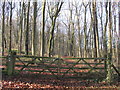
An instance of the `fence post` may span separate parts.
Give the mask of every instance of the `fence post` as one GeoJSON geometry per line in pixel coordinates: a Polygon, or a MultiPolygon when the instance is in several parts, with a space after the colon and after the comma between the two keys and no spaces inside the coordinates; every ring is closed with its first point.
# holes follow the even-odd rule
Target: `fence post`
{"type": "Polygon", "coordinates": [[[14,54],[15,56],[16,54],[16,52],[15,51],[11,51],[9,54],[7,61],[7,74],[9,75],[13,75],[14,73],[15,60],[14,54]]]}
{"type": "Polygon", "coordinates": [[[110,53],[108,53],[108,57],[106,58],[108,58],[107,63],[107,78],[106,79],[108,83],[111,83],[112,81],[112,54],[110,53]]]}
{"type": "Polygon", "coordinates": [[[105,73],[107,74],[107,57],[106,60],[104,62],[105,73]]]}

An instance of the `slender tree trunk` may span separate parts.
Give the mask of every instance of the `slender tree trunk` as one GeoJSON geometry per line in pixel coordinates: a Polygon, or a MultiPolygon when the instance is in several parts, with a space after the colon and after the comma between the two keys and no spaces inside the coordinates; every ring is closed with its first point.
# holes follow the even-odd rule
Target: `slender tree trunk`
{"type": "Polygon", "coordinates": [[[70,48],[71,50],[70,45],[71,36],[70,38],[71,35],[70,32],[71,32],[70,27],[70,23],[69,21],[68,30],[68,39],[67,43],[68,49],[67,47],[68,52],[67,50],[68,54],[69,57],[70,55],[70,48]]]}
{"type": "Polygon", "coordinates": [[[94,57],[94,34],[92,29],[93,27],[93,13],[91,12],[93,12],[90,6],[92,5],[90,2],[89,6],[91,17],[91,21],[90,30],[91,36],[90,34],[91,39],[90,37],[91,46],[90,44],[91,48],[91,53],[92,51],[91,56],[94,57]]]}
{"type": "Polygon", "coordinates": [[[112,36],[111,32],[112,28],[112,22],[111,9],[111,2],[109,2],[109,24],[108,37],[108,60],[107,65],[108,63],[108,69],[107,80],[110,84],[112,81],[112,71],[111,67],[112,63],[112,36]]]}
{"type": "Polygon", "coordinates": [[[30,5],[30,1],[28,1],[28,5],[27,14],[27,22],[26,26],[25,39],[25,52],[27,56],[29,51],[28,49],[29,47],[28,48],[29,44],[29,13],[30,5]]]}
{"type": "Polygon", "coordinates": [[[9,52],[11,52],[11,48],[12,44],[11,46],[12,42],[12,39],[11,41],[12,37],[12,8],[13,10],[12,5],[12,1],[8,4],[10,4],[10,23],[9,21],[10,26],[10,30],[9,35],[10,33],[9,42],[9,52]]]}
{"type": "Polygon", "coordinates": [[[85,6],[84,4],[85,9],[84,18],[84,56],[86,59],[87,55],[87,33],[86,20],[86,15],[87,9],[87,5],[85,6]]]}
{"type": "Polygon", "coordinates": [[[117,33],[119,33],[118,46],[118,68],[120,71],[120,2],[118,3],[119,15],[119,32],[117,33]]]}
{"type": "Polygon", "coordinates": [[[5,45],[4,44],[5,40],[3,39],[5,39],[4,35],[5,27],[5,1],[3,2],[2,11],[2,56],[4,56],[4,49],[5,45]]]}
{"type": "Polygon", "coordinates": [[[107,29],[108,17],[108,12],[107,8],[108,6],[108,2],[105,2],[105,6],[106,16],[106,21],[104,26],[103,37],[103,50],[104,48],[103,53],[103,55],[106,59],[107,57],[107,42],[106,33],[107,29]]]}
{"type": "Polygon", "coordinates": [[[90,32],[90,46],[91,50],[92,54],[91,52],[91,57],[94,57],[94,42],[93,37],[94,39],[93,34],[93,30],[92,29],[93,25],[93,21],[92,14],[91,12],[91,19],[90,32]]]}
{"type": "Polygon", "coordinates": [[[103,52],[103,35],[104,37],[103,33],[104,29],[103,31],[103,22],[102,18],[103,20],[102,16],[103,12],[103,8],[102,5],[103,7],[103,2],[100,3],[101,7],[101,14],[100,18],[101,26],[102,35],[101,42],[101,55],[103,58],[102,50],[103,52]]]}
{"type": "Polygon", "coordinates": [[[79,24],[80,21],[78,15],[77,16],[77,25],[78,31],[78,35],[79,39],[78,37],[79,41],[78,39],[79,45],[79,52],[78,53],[80,54],[77,54],[81,57],[82,57],[82,53],[81,50],[82,52],[81,47],[81,39],[80,26],[80,22],[79,24]]]}
{"type": "Polygon", "coordinates": [[[52,48],[54,37],[54,30],[56,18],[53,20],[52,21],[52,26],[50,32],[50,38],[48,44],[48,54],[50,58],[52,54],[53,54],[52,49],[52,48]]]}
{"type": "MultiPolygon", "coordinates": [[[[8,52],[9,50],[9,33],[5,33],[6,46],[7,50],[8,52]]],[[[9,28],[9,12],[6,14],[8,15],[6,20],[7,24],[6,23],[6,28],[9,28]]],[[[9,29],[6,29],[8,30],[6,30],[4,31],[9,32],[9,29]]]]}
{"type": "Polygon", "coordinates": [[[69,9],[70,13],[70,17],[69,21],[70,19],[70,24],[69,28],[71,32],[70,37],[69,41],[70,39],[69,43],[70,41],[69,45],[70,43],[69,47],[70,45],[69,50],[69,54],[70,56],[74,56],[74,23],[72,19],[73,19],[72,16],[73,18],[72,13],[72,8],[70,2],[69,5],[69,9]]]}
{"type": "MultiPolygon", "coordinates": [[[[70,24],[71,34],[70,47],[70,56],[74,56],[73,51],[74,53],[74,24],[72,20],[72,9],[70,9],[70,24]]],[[[69,8],[71,8],[70,5],[69,8]]]]}
{"type": "Polygon", "coordinates": [[[116,48],[118,47],[115,48],[117,40],[116,39],[116,32],[115,34],[116,30],[116,15],[114,15],[114,26],[113,30],[114,28],[113,37],[114,37],[113,40],[113,47],[112,51],[113,49],[112,53],[113,51],[113,56],[114,58],[117,57],[116,48]]]}
{"type": "Polygon", "coordinates": [[[22,43],[23,31],[23,3],[21,8],[21,1],[20,3],[20,33],[19,46],[19,52],[21,55],[22,47],[22,43]],[[21,9],[22,9],[22,10],[21,11],[21,9]]]}
{"type": "Polygon", "coordinates": [[[46,0],[43,1],[42,12],[42,32],[41,45],[41,56],[44,57],[45,51],[45,12],[46,0]]]}
{"type": "MultiPolygon", "coordinates": [[[[63,45],[62,48],[60,48],[61,50],[59,58],[60,56],[61,58],[61,54],[62,56],[65,55],[65,39],[64,41],[65,36],[63,35],[62,41],[63,45]]],[[[59,42],[60,40],[60,35],[59,37],[59,42]]],[[[60,47],[60,43],[59,46],[60,47]]]]}
{"type": "Polygon", "coordinates": [[[97,50],[96,37],[96,27],[95,14],[96,14],[95,11],[95,1],[93,1],[92,5],[93,17],[93,27],[94,39],[94,56],[96,59],[97,55],[97,50]]]}
{"type": "Polygon", "coordinates": [[[58,57],[62,56],[61,55],[60,51],[61,53],[60,43],[60,34],[59,23],[57,23],[57,34],[56,39],[57,47],[56,46],[57,50],[58,57]]]}
{"type": "Polygon", "coordinates": [[[37,39],[36,35],[37,37],[36,32],[36,24],[37,12],[37,1],[35,1],[34,3],[33,1],[34,10],[33,17],[34,15],[33,24],[32,39],[32,55],[36,55],[37,42],[36,38],[37,39]]]}
{"type": "Polygon", "coordinates": [[[72,21],[72,27],[71,25],[72,32],[71,45],[71,50],[70,48],[71,52],[71,56],[75,56],[75,44],[74,41],[75,43],[74,39],[75,41],[74,36],[74,31],[75,33],[74,28],[74,23],[72,21]]]}
{"type": "Polygon", "coordinates": [[[24,43],[23,47],[24,45],[24,49],[26,52],[25,48],[26,36],[26,7],[24,6],[26,6],[24,2],[23,3],[23,31],[24,33],[23,34],[24,38],[23,36],[24,43]]]}
{"type": "Polygon", "coordinates": [[[99,39],[98,26],[97,13],[96,2],[95,0],[94,6],[95,10],[94,14],[96,14],[94,16],[95,20],[94,18],[95,22],[95,26],[96,38],[96,43],[97,53],[97,57],[100,57],[99,44],[99,39]]]}
{"type": "Polygon", "coordinates": [[[56,22],[56,18],[57,18],[62,6],[63,2],[58,2],[57,5],[56,12],[55,10],[55,15],[51,17],[52,23],[50,31],[50,37],[48,43],[48,54],[50,58],[53,53],[54,45],[52,48],[52,46],[54,43],[54,30],[56,22]]]}

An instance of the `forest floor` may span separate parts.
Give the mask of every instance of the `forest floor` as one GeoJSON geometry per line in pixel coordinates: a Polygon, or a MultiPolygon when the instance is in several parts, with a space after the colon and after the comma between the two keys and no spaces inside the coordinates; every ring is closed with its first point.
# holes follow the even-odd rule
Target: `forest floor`
{"type": "Polygon", "coordinates": [[[102,89],[107,90],[120,90],[120,82],[115,81],[111,84],[109,84],[105,82],[99,82],[92,80],[82,80],[78,78],[64,78],[58,79],[54,77],[52,77],[48,75],[37,74],[23,73],[17,74],[13,76],[7,76],[7,75],[3,73],[2,78],[2,88],[3,90],[6,89],[11,89],[9,88],[14,89],[44,89],[53,90],[57,89],[62,90],[74,90],[72,89],[78,90],[76,89],[85,90],[104,90],[102,89]]]}

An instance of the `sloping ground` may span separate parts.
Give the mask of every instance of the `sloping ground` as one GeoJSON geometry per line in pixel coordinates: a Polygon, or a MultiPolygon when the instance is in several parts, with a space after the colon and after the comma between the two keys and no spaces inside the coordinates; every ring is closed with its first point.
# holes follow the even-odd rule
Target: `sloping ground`
{"type": "Polygon", "coordinates": [[[71,79],[73,78],[65,78],[57,79],[54,77],[49,76],[51,75],[46,75],[34,74],[30,74],[22,73],[18,75],[10,76],[8,77],[7,75],[3,74],[2,87],[3,90],[7,88],[13,88],[28,89],[32,88],[37,89],[43,89],[56,90],[54,89],[65,90],[67,89],[71,90],[75,89],[76,90],[78,89],[83,90],[89,89],[96,90],[102,90],[100,89],[109,90],[120,90],[120,82],[117,82],[113,83],[110,85],[104,82],[99,82],[91,80],[82,80],[78,78],[77,79],[75,78],[71,79]]]}

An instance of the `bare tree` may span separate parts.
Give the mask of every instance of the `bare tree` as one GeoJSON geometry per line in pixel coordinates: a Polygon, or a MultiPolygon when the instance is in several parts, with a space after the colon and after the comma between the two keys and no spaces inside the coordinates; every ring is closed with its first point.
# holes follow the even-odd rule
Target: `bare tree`
{"type": "Polygon", "coordinates": [[[119,35],[118,44],[118,53],[117,51],[118,55],[117,59],[118,63],[118,68],[120,71],[120,1],[118,4],[119,16],[119,30],[118,34],[119,32],[118,37],[119,35]]]}
{"type": "Polygon", "coordinates": [[[54,41],[54,29],[56,21],[56,19],[58,16],[63,4],[63,2],[57,2],[55,9],[55,10],[54,12],[52,7],[51,10],[53,12],[49,12],[51,20],[52,20],[52,24],[50,30],[50,37],[48,43],[48,54],[50,58],[53,52],[52,48],[54,41]]]}
{"type": "Polygon", "coordinates": [[[112,71],[111,67],[112,61],[112,32],[111,34],[112,28],[112,22],[111,9],[111,2],[109,2],[109,15],[108,13],[109,17],[109,24],[108,37],[108,63],[107,61],[108,67],[107,80],[110,84],[112,80],[112,71]]]}
{"type": "Polygon", "coordinates": [[[20,1],[20,23],[19,29],[20,28],[19,41],[19,52],[21,55],[22,47],[22,43],[23,31],[23,11],[24,5],[23,7],[24,3],[22,3],[22,5],[20,1]]]}
{"type": "Polygon", "coordinates": [[[75,34],[74,27],[73,16],[72,11],[73,13],[72,7],[72,3],[69,3],[69,7],[70,15],[70,23],[69,26],[70,24],[69,28],[70,30],[69,29],[70,33],[69,31],[70,36],[70,40],[69,43],[70,41],[69,46],[69,54],[70,56],[74,56],[74,32],[75,34]]]}
{"type": "MultiPolygon", "coordinates": [[[[101,12],[99,16],[100,16],[101,29],[100,30],[102,31],[101,44],[101,53],[103,50],[103,35],[104,37],[103,33],[104,29],[103,31],[103,2],[100,2],[100,6],[101,10],[100,12],[101,12]]],[[[101,55],[102,57],[102,52],[101,55]]]]}
{"type": "Polygon", "coordinates": [[[9,25],[10,23],[10,28],[9,35],[10,33],[9,38],[9,52],[11,52],[11,48],[12,44],[11,46],[12,42],[12,11],[13,9],[12,2],[13,1],[9,2],[10,8],[10,20],[9,25]]]}
{"type": "Polygon", "coordinates": [[[25,52],[27,56],[28,54],[29,49],[28,51],[29,48],[28,45],[29,47],[29,15],[30,5],[30,1],[28,1],[27,16],[27,20],[26,23],[27,21],[26,26],[25,39],[25,52]]]}
{"type": "Polygon", "coordinates": [[[86,26],[87,22],[86,24],[86,18],[87,8],[88,4],[86,5],[83,3],[85,9],[84,18],[84,57],[87,57],[87,24],[86,26]]]}
{"type": "Polygon", "coordinates": [[[80,23],[80,12],[82,4],[80,7],[80,11],[79,9],[76,4],[75,6],[77,19],[77,23],[78,35],[78,40],[79,46],[78,44],[79,48],[78,54],[81,58],[82,56],[82,49],[81,42],[82,40],[81,36],[81,32],[80,28],[81,30],[80,23]]]}
{"type": "Polygon", "coordinates": [[[97,57],[97,50],[96,37],[96,23],[95,19],[96,15],[96,4],[95,0],[93,0],[92,5],[93,17],[93,27],[94,39],[94,57],[97,57]]]}
{"type": "Polygon", "coordinates": [[[106,33],[107,29],[108,17],[108,12],[107,8],[108,6],[108,2],[105,2],[105,7],[106,15],[106,19],[104,27],[103,36],[103,50],[104,48],[103,52],[105,53],[103,53],[105,58],[107,58],[107,42],[106,33]]]}
{"type": "Polygon", "coordinates": [[[44,56],[45,52],[45,10],[46,4],[46,0],[43,0],[42,9],[42,32],[41,45],[41,56],[44,56]]]}
{"type": "Polygon", "coordinates": [[[36,24],[37,12],[37,1],[35,1],[34,3],[33,1],[34,10],[33,14],[34,18],[33,21],[33,25],[32,38],[32,55],[36,55],[37,40],[35,39],[37,39],[36,30],[36,24]]]}
{"type": "Polygon", "coordinates": [[[2,11],[2,56],[4,56],[4,37],[5,39],[4,35],[5,25],[5,1],[3,2],[2,11]]]}
{"type": "Polygon", "coordinates": [[[91,22],[90,27],[90,44],[91,48],[90,46],[92,52],[91,55],[93,58],[94,56],[94,44],[93,46],[94,42],[93,37],[94,39],[93,33],[93,29],[92,31],[93,27],[93,17],[91,5],[92,6],[91,2],[90,1],[89,6],[91,18],[91,20],[90,24],[91,22]]]}

